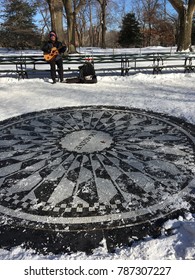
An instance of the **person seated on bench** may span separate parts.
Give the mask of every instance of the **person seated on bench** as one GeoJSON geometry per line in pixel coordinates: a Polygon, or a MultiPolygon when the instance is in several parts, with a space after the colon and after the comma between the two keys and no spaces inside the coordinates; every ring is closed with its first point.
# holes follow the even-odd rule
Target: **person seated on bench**
{"type": "Polygon", "coordinates": [[[58,39],[55,30],[54,32],[53,30],[49,32],[49,40],[43,45],[42,50],[44,53],[44,57],[47,62],[50,63],[50,71],[53,84],[56,83],[56,66],[57,64],[60,82],[63,82],[63,67],[62,52],[63,54],[66,50],[66,45],[63,45],[62,42],[58,41],[58,39]]]}

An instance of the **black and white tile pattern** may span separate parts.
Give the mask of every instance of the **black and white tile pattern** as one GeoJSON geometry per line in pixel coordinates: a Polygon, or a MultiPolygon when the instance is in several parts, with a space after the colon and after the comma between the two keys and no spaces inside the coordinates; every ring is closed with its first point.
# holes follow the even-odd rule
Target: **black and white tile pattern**
{"type": "Polygon", "coordinates": [[[189,197],[193,196],[195,182],[194,137],[188,130],[165,117],[160,115],[132,109],[103,107],[85,107],[54,109],[24,115],[0,123],[0,213],[12,220],[18,225],[40,229],[49,229],[68,232],[95,229],[103,229],[127,227],[161,218],[181,208],[188,208],[189,197]]]}

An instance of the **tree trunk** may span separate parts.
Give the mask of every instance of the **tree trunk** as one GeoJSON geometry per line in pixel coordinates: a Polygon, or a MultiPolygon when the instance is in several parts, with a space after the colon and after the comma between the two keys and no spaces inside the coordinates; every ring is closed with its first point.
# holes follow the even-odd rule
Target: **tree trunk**
{"type": "Polygon", "coordinates": [[[80,0],[76,7],[76,1],[74,0],[62,0],[64,5],[67,19],[68,37],[68,52],[71,53],[76,53],[76,16],[80,10],[83,5],[86,4],[86,0],[80,0]]]}
{"type": "Polygon", "coordinates": [[[191,13],[187,13],[185,9],[179,13],[179,31],[178,44],[177,51],[180,51],[191,50],[191,42],[192,24],[192,20],[193,14],[191,13]]]}
{"type": "Polygon", "coordinates": [[[101,10],[101,30],[102,34],[101,41],[101,46],[102,48],[106,48],[106,29],[107,31],[106,22],[106,12],[107,0],[98,0],[99,4],[100,2],[101,10]]]}
{"type": "Polygon", "coordinates": [[[190,50],[191,52],[191,42],[192,24],[192,20],[195,9],[195,0],[188,0],[187,6],[186,4],[185,6],[182,0],[169,0],[169,1],[173,7],[178,13],[179,19],[179,32],[177,46],[177,51],[186,51],[190,50]]]}
{"type": "Polygon", "coordinates": [[[89,19],[90,23],[89,34],[90,46],[94,47],[95,46],[94,43],[95,39],[94,41],[94,31],[92,17],[92,13],[91,0],[89,3],[89,19]]]}
{"type": "Polygon", "coordinates": [[[47,0],[48,4],[49,4],[49,8],[51,17],[51,29],[55,31],[58,37],[58,39],[64,43],[65,43],[65,33],[63,29],[63,4],[62,0],[47,0]]]}
{"type": "Polygon", "coordinates": [[[104,48],[105,50],[106,46],[106,29],[107,31],[106,22],[106,4],[107,6],[106,0],[104,0],[102,6],[102,48],[104,48]]]}

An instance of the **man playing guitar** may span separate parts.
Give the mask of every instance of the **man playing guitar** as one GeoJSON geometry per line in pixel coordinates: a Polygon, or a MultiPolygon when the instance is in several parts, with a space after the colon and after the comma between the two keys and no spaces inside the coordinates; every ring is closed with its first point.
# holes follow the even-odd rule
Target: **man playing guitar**
{"type": "Polygon", "coordinates": [[[50,64],[51,77],[54,85],[55,82],[56,84],[56,64],[58,68],[59,79],[60,77],[60,82],[63,82],[63,63],[61,54],[65,52],[66,50],[66,45],[63,45],[62,42],[58,41],[57,37],[56,32],[52,30],[52,31],[49,32],[49,38],[48,42],[46,42],[42,48],[43,53],[44,51],[44,56],[45,60],[49,62],[50,64]]]}

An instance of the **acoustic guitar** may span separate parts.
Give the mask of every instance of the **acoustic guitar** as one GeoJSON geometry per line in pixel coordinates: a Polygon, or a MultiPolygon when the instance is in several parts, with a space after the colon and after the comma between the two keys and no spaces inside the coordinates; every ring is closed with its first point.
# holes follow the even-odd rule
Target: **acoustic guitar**
{"type": "Polygon", "coordinates": [[[59,52],[60,49],[64,47],[65,46],[62,46],[59,48],[54,47],[52,48],[50,53],[44,53],[44,59],[48,62],[54,59],[58,56],[59,52]]]}

